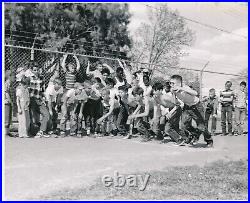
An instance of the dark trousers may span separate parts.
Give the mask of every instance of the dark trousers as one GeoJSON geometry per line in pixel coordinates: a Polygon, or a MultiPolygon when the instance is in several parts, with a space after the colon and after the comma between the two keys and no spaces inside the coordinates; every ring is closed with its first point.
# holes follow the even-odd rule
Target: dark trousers
{"type": "Polygon", "coordinates": [[[85,103],[83,110],[83,112],[85,123],[86,129],[91,129],[89,130],[93,133],[98,131],[98,126],[96,122],[103,114],[103,106],[101,100],[102,99],[95,100],[91,99],[87,99],[89,100],[85,103]]]}
{"type": "Polygon", "coordinates": [[[182,139],[181,133],[182,134],[181,130],[179,129],[179,125],[181,114],[182,116],[182,111],[181,107],[177,107],[175,111],[173,113],[171,117],[166,123],[165,128],[165,132],[173,141],[177,142],[182,139]]]}
{"type": "MultiPolygon", "coordinates": [[[[214,112],[206,111],[205,114],[205,124],[207,129],[208,129],[208,125],[210,117],[213,113],[214,112]]],[[[214,118],[212,115],[212,121],[211,132],[214,133],[215,133],[216,129],[216,124],[217,120],[215,116],[214,118]]]]}
{"type": "Polygon", "coordinates": [[[9,104],[5,104],[5,133],[7,136],[10,132],[10,128],[12,113],[12,107],[10,103],[9,104]]]}
{"type": "Polygon", "coordinates": [[[233,107],[231,106],[222,106],[221,113],[221,119],[222,133],[225,134],[226,134],[226,122],[227,120],[228,128],[228,133],[232,133],[232,113],[233,107]]]}
{"type": "Polygon", "coordinates": [[[126,103],[122,102],[118,111],[117,122],[116,121],[117,125],[117,128],[119,133],[124,134],[128,133],[127,132],[126,123],[127,123],[128,115],[128,105],[126,103]]]}
{"type": "Polygon", "coordinates": [[[50,115],[47,106],[43,103],[42,103],[38,100],[34,98],[31,98],[30,101],[30,118],[32,123],[39,126],[40,123],[40,130],[43,131],[47,131],[49,123],[50,117],[50,115]],[[42,115],[41,121],[40,119],[40,115],[42,115]]]}
{"type": "Polygon", "coordinates": [[[53,131],[55,131],[58,127],[59,122],[58,121],[58,112],[56,108],[55,110],[56,103],[52,103],[52,113],[54,114],[50,115],[49,125],[49,129],[53,131]]]}
{"type": "Polygon", "coordinates": [[[205,122],[203,116],[203,108],[201,103],[199,102],[198,104],[191,106],[189,106],[185,105],[183,111],[183,115],[182,119],[184,130],[190,132],[190,133],[194,133],[198,136],[201,134],[205,135],[204,136],[204,140],[208,143],[214,142],[212,141],[211,135],[208,131],[206,127],[205,122]],[[197,128],[194,128],[192,125],[192,119],[196,122],[197,126],[197,128]]]}

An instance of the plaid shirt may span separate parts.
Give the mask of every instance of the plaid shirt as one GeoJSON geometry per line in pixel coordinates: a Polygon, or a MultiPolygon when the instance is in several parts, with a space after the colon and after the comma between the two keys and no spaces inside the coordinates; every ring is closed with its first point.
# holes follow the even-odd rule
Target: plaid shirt
{"type": "Polygon", "coordinates": [[[42,100],[44,96],[44,85],[43,81],[39,79],[31,78],[29,90],[30,94],[30,97],[32,97],[37,99],[41,101],[42,101],[42,100]]]}

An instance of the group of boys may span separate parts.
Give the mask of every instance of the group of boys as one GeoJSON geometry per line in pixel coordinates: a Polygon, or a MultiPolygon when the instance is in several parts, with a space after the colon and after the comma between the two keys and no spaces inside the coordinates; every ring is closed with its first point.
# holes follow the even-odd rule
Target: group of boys
{"type": "MultiPolygon", "coordinates": [[[[178,145],[190,144],[194,144],[198,141],[201,134],[203,134],[208,147],[213,147],[213,141],[212,136],[208,129],[207,123],[211,114],[216,114],[217,110],[217,101],[214,101],[214,90],[210,90],[211,96],[207,99],[207,103],[204,120],[203,107],[203,103],[199,100],[198,93],[190,87],[184,84],[180,75],[174,75],[164,84],[157,82],[150,86],[151,71],[143,69],[134,73],[128,83],[126,72],[126,67],[121,64],[115,71],[107,65],[103,66],[99,65],[95,71],[90,71],[89,63],[86,71],[88,78],[82,83],[76,82],[75,76],[76,72],[79,68],[79,63],[72,63],[64,64],[66,83],[66,91],[64,91],[63,85],[57,72],[52,78],[44,92],[42,82],[38,77],[38,66],[32,66],[30,70],[30,83],[29,87],[30,97],[30,113],[33,126],[40,126],[35,138],[55,136],[66,137],[69,130],[69,135],[81,137],[85,133],[88,135],[100,136],[109,135],[113,136],[120,135],[128,139],[132,138],[135,133],[139,133],[143,137],[142,141],[148,141],[154,138],[163,140],[161,142],[166,142],[168,137],[178,145]],[[192,125],[195,121],[196,126],[192,125]]],[[[221,93],[222,112],[226,114],[230,114],[230,104],[232,97],[230,88],[221,93]]],[[[243,95],[237,96],[239,117],[242,115],[241,99],[243,95]]],[[[222,120],[223,134],[225,133],[225,119],[222,120]]],[[[238,126],[242,125],[240,120],[238,126]]],[[[229,126],[229,131],[233,128],[229,126]]]]}
{"type": "Polygon", "coordinates": [[[228,80],[225,84],[225,90],[221,91],[219,99],[216,95],[216,92],[214,88],[209,90],[209,97],[203,98],[204,107],[205,111],[205,121],[207,129],[208,127],[208,122],[211,116],[212,120],[211,131],[212,135],[215,135],[216,129],[219,103],[221,106],[221,121],[222,135],[225,136],[228,134],[229,136],[235,135],[235,136],[243,134],[243,128],[247,112],[247,101],[246,86],[246,82],[242,81],[238,90],[233,91],[231,88],[232,86],[232,82],[228,80]],[[233,130],[233,110],[235,113],[235,127],[233,130]],[[226,129],[228,125],[228,133],[226,129]]]}

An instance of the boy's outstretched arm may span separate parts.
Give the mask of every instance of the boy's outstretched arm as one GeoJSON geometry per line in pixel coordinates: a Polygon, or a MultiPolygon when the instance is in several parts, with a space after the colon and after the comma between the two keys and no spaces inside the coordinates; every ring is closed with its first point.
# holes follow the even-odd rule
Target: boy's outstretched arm
{"type": "Polygon", "coordinates": [[[66,60],[68,55],[66,53],[64,56],[63,54],[63,59],[61,65],[65,73],[66,71],[66,60]]]}
{"type": "Polygon", "coordinates": [[[198,96],[198,95],[197,91],[196,91],[189,87],[185,85],[186,86],[181,87],[180,90],[184,91],[189,94],[194,96],[198,96]]]}
{"type": "Polygon", "coordinates": [[[80,67],[80,62],[76,55],[73,55],[73,56],[76,61],[76,66],[77,64],[76,70],[79,71],[80,67]]]}

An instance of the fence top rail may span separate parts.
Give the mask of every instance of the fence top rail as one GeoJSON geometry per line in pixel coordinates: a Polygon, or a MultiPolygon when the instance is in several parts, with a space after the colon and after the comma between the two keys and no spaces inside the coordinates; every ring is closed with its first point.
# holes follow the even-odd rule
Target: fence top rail
{"type": "MultiPolygon", "coordinates": [[[[70,52],[65,52],[53,50],[46,49],[42,49],[29,47],[20,46],[5,44],[4,46],[6,47],[23,49],[40,51],[53,53],[60,54],[74,55],[88,58],[105,59],[115,61],[116,61],[120,58],[113,58],[109,57],[97,56],[82,54],[70,52]]],[[[164,67],[164,66],[152,63],[141,62],[137,61],[124,60],[122,59],[123,61],[135,64],[147,65],[157,67],[164,67]]],[[[202,72],[207,73],[223,75],[234,76],[239,77],[243,77],[242,75],[236,74],[226,73],[214,71],[205,70],[202,72]]],[[[185,70],[197,72],[201,72],[201,69],[196,69],[180,67],[166,67],[168,68],[180,70],[185,70]]],[[[164,71],[158,70],[158,69],[156,70],[165,74],[164,71]]],[[[151,69],[155,70],[157,69],[153,68],[151,69]]]]}

